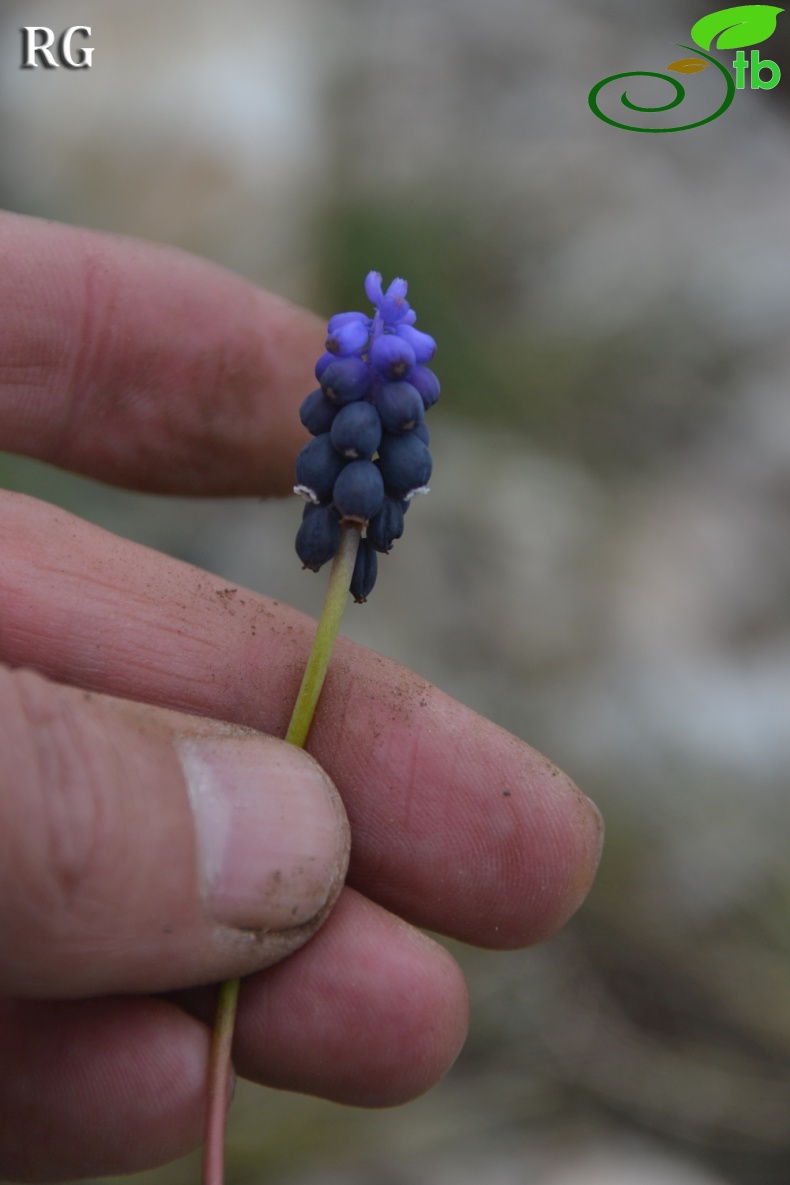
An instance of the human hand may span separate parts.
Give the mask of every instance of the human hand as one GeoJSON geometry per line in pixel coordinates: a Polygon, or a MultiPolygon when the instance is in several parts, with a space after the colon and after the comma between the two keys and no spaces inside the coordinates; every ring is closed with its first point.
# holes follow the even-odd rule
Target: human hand
{"type": "MultiPolygon", "coordinates": [[[[236,1072],[269,1085],[371,1107],[401,1102],[426,1090],[451,1065],[466,1032],[467,1000],[461,973],[446,951],[414,928],[420,925],[483,947],[514,948],[548,937],[575,911],[592,881],[602,839],[599,816],[573,785],[538,753],[396,664],[340,639],[309,740],[312,757],[282,742],[315,626],[300,613],[241,589],[228,612],[224,580],[108,533],[34,499],[3,492],[0,501],[0,811],[0,1176],[37,1180],[137,1171],[186,1153],[201,1139],[208,1044],[204,993],[173,991],[244,975],[234,1049],[236,1072]],[[347,828],[334,783],[350,820],[353,847],[346,888],[347,828]],[[315,938],[286,960],[275,964],[326,918],[315,938]]],[[[294,455],[305,439],[296,415],[325,336],[320,321],[213,266],[171,249],[1,214],[0,447],[138,490],[207,495],[279,495],[290,488],[294,455]]]]}

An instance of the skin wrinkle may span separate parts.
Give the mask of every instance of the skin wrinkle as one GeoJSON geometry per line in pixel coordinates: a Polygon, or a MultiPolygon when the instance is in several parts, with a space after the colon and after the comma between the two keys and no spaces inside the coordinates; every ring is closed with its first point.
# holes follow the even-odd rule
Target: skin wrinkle
{"type": "Polygon", "coordinates": [[[89,236],[83,236],[79,244],[82,282],[78,312],[74,313],[79,325],[73,340],[71,366],[62,368],[63,379],[59,402],[64,409],[60,433],[50,444],[50,457],[56,464],[59,456],[68,456],[76,442],[87,433],[91,437],[96,435],[97,419],[100,432],[105,417],[100,411],[98,415],[90,415],[90,407],[95,398],[95,384],[92,380],[97,358],[102,355],[104,342],[111,334],[116,315],[117,287],[109,284],[106,268],[103,279],[104,292],[96,282],[95,272],[97,267],[89,236]]]}

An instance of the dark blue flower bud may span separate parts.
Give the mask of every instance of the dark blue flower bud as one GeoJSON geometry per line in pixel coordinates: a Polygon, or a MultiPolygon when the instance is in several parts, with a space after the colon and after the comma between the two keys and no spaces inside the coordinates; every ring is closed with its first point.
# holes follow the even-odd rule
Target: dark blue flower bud
{"type": "Polygon", "coordinates": [[[347,463],[336,478],[332,493],[332,499],[342,519],[361,523],[365,523],[378,512],[384,500],[384,484],[378,468],[370,460],[355,460],[347,463]]]}
{"type": "Polygon", "coordinates": [[[340,539],[340,527],[339,518],[332,505],[322,507],[313,507],[312,512],[305,515],[296,536],[295,549],[304,567],[317,572],[324,563],[333,558],[338,548],[340,539]]]}
{"type": "Polygon", "coordinates": [[[300,408],[300,418],[302,423],[312,435],[317,436],[329,431],[338,412],[338,407],[326,397],[320,387],[306,397],[300,408]]]}
{"type": "Polygon", "coordinates": [[[316,503],[327,503],[331,500],[334,484],[344,466],[345,461],[332,446],[329,432],[316,437],[301,450],[296,460],[296,475],[297,483],[294,487],[294,491],[307,500],[316,503]]]}
{"type": "Polygon", "coordinates": [[[428,447],[430,446],[430,435],[428,427],[424,420],[414,426],[413,434],[419,439],[428,447]]]}
{"type": "Polygon", "coordinates": [[[327,337],[325,345],[327,351],[340,356],[352,355],[363,348],[367,343],[369,335],[368,325],[358,320],[353,320],[339,326],[327,337]]]}
{"type": "Polygon", "coordinates": [[[412,432],[401,435],[385,433],[379,447],[379,466],[388,494],[397,498],[409,500],[415,492],[424,490],[430,477],[432,469],[432,460],[428,447],[412,432]]]}
{"type": "Polygon", "coordinates": [[[385,379],[396,380],[406,378],[415,365],[415,357],[414,352],[408,342],[393,334],[386,333],[375,338],[370,349],[370,359],[374,367],[385,379]]]}
{"type": "Polygon", "coordinates": [[[406,324],[400,324],[395,328],[395,333],[406,341],[413,349],[417,363],[424,364],[432,359],[436,351],[436,342],[431,336],[406,324]]]}
{"type": "Polygon", "coordinates": [[[356,603],[364,603],[375,585],[377,574],[378,565],[376,553],[366,539],[361,538],[350,585],[350,591],[356,603]]]}
{"type": "Polygon", "coordinates": [[[382,434],[382,424],[376,408],[366,401],[361,400],[346,405],[338,410],[331,427],[330,436],[334,447],[343,457],[355,459],[370,459],[377,450],[382,434]]]}
{"type": "Polygon", "coordinates": [[[395,433],[408,432],[424,419],[424,407],[420,394],[409,382],[401,381],[383,384],[374,391],[374,403],[385,431],[395,433]]]}
{"type": "Polygon", "coordinates": [[[434,372],[425,366],[416,366],[409,376],[409,382],[419,391],[426,411],[438,400],[440,392],[440,383],[434,372]]]}
{"type": "Polygon", "coordinates": [[[355,356],[339,358],[330,363],[323,372],[320,380],[321,386],[327,396],[338,405],[343,405],[361,398],[367,390],[370,380],[370,373],[365,361],[355,356]]]}
{"type": "Polygon", "coordinates": [[[379,512],[370,519],[366,531],[366,537],[370,545],[378,552],[386,553],[390,551],[395,540],[401,537],[404,527],[404,517],[403,502],[386,496],[379,512]]]}

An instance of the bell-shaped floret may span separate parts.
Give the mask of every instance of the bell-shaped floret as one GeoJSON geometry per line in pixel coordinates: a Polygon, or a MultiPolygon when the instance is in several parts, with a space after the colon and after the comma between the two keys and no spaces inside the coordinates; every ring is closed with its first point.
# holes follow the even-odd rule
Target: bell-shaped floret
{"type": "Polygon", "coordinates": [[[354,355],[366,346],[369,335],[369,327],[366,321],[352,320],[340,325],[334,330],[330,332],[326,340],[325,347],[327,351],[340,356],[354,355]]]}
{"type": "Polygon", "coordinates": [[[300,419],[305,428],[314,436],[328,432],[339,410],[336,404],[327,398],[322,390],[318,388],[305,398],[300,407],[300,419]]]}
{"type": "Polygon", "coordinates": [[[420,392],[426,412],[435,404],[439,397],[440,391],[440,384],[438,378],[432,370],[424,366],[416,366],[409,375],[409,382],[420,392]]]}
{"type": "Polygon", "coordinates": [[[361,398],[367,391],[370,381],[369,368],[361,358],[352,356],[345,358],[337,358],[326,367],[321,376],[320,383],[325,394],[336,404],[343,405],[361,398]]]}
{"type": "Polygon", "coordinates": [[[410,344],[395,334],[385,333],[375,338],[370,349],[370,360],[374,367],[383,378],[389,380],[398,380],[408,377],[416,362],[415,354],[410,344]]]}
{"type": "Polygon", "coordinates": [[[371,320],[369,316],[363,312],[357,311],[348,311],[336,314],[331,317],[327,326],[327,332],[330,336],[339,328],[351,322],[359,322],[365,325],[369,329],[371,324],[371,320]]]}
{"type": "Polygon", "coordinates": [[[334,448],[344,457],[354,459],[371,459],[378,447],[382,433],[382,424],[376,408],[366,401],[361,400],[346,405],[338,410],[331,427],[330,435],[334,448]]]}
{"type": "Polygon", "coordinates": [[[382,506],[378,513],[369,520],[366,532],[366,537],[370,545],[378,552],[386,553],[390,551],[395,540],[401,537],[404,527],[404,517],[403,504],[398,500],[385,496],[382,506]]]}
{"type": "Polygon", "coordinates": [[[332,499],[342,519],[358,523],[365,523],[380,510],[384,497],[384,486],[382,475],[376,465],[368,460],[355,460],[347,463],[336,478],[332,493],[332,499]]]}
{"type": "Polygon", "coordinates": [[[379,414],[383,427],[387,432],[398,433],[408,432],[424,419],[424,406],[419,392],[407,381],[384,383],[376,389],[373,397],[375,406],[379,414]]]}
{"type": "Polygon", "coordinates": [[[384,433],[379,448],[379,458],[378,463],[385,485],[387,494],[401,500],[409,500],[414,494],[425,490],[432,471],[432,460],[428,447],[412,432],[400,435],[384,433]]]}
{"type": "Polygon", "coordinates": [[[433,337],[407,324],[400,324],[395,328],[395,333],[410,345],[414,352],[417,364],[423,364],[429,362],[433,357],[436,351],[436,343],[433,337]]]}
{"type": "Polygon", "coordinates": [[[364,603],[372,590],[376,582],[378,565],[376,552],[364,537],[360,542],[350,585],[350,591],[356,603],[364,603]]]}
{"type": "Polygon", "coordinates": [[[332,506],[311,507],[305,515],[296,536],[295,549],[304,567],[317,572],[324,563],[333,558],[338,548],[340,539],[340,529],[339,516],[332,506]]]}
{"type": "Polygon", "coordinates": [[[319,383],[324,372],[329,365],[337,360],[337,356],[327,351],[321,355],[315,364],[314,371],[316,379],[319,383]]]}
{"type": "Polygon", "coordinates": [[[329,432],[317,436],[304,447],[298,455],[296,463],[296,475],[297,483],[293,490],[308,501],[318,504],[331,502],[334,485],[346,462],[337,452],[332,445],[329,432]]]}

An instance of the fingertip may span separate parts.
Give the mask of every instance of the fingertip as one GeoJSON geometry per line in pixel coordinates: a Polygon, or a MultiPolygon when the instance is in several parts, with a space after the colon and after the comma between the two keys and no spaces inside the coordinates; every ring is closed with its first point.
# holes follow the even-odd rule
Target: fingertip
{"type": "Polygon", "coordinates": [[[247,981],[240,1005],[235,1063],[240,1074],[276,1088],[309,1093],[341,1103],[371,1108],[399,1105],[423,1094],[447,1072],[462,1048],[469,1022],[468,992],[460,968],[443,947],[353,891],[345,890],[327,923],[309,945],[286,962],[247,981]]]}

